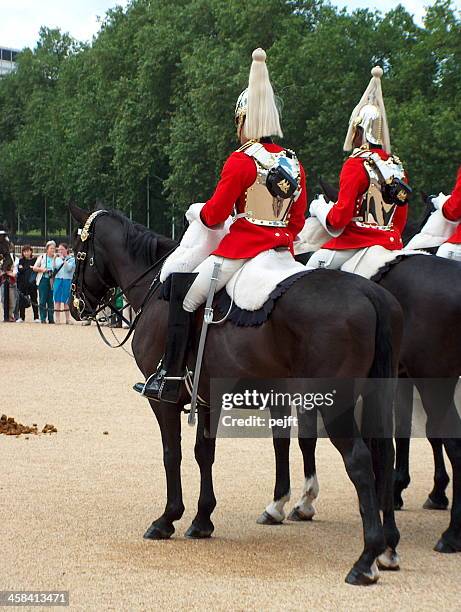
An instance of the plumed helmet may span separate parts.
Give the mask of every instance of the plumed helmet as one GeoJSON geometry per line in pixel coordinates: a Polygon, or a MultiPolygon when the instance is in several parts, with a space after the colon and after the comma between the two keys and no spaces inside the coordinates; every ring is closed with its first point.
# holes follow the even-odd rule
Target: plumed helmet
{"type": "Polygon", "coordinates": [[[280,119],[266,63],[266,54],[263,49],[259,48],[253,51],[248,86],[239,96],[235,108],[235,119],[238,135],[242,134],[249,139],[258,139],[262,137],[276,135],[282,137],[283,135],[280,125],[280,119]]]}
{"type": "Polygon", "coordinates": [[[382,93],[381,82],[383,71],[381,67],[376,66],[371,70],[372,77],[369,84],[356,107],[354,109],[350,117],[349,126],[344,145],[344,151],[350,151],[353,147],[353,142],[357,127],[361,127],[363,131],[363,143],[368,142],[373,144],[382,146],[384,150],[390,153],[391,149],[388,125],[387,120],[382,93]]]}

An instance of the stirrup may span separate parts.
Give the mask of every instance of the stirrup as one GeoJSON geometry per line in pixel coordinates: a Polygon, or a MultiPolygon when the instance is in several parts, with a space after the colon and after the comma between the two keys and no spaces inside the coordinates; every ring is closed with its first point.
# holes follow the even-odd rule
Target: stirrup
{"type": "Polygon", "coordinates": [[[161,369],[156,371],[148,377],[144,383],[137,383],[134,387],[135,390],[143,396],[154,401],[162,401],[170,403],[177,403],[177,399],[181,392],[181,383],[185,381],[185,376],[166,376],[166,371],[161,369]],[[177,383],[172,388],[168,388],[168,382],[177,383]],[[149,389],[149,385],[153,382],[157,386],[153,389],[149,389]]]}

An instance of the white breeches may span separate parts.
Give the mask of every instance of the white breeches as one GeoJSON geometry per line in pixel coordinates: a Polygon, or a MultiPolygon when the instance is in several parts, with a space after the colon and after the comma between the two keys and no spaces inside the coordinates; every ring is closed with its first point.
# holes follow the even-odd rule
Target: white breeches
{"type": "Polygon", "coordinates": [[[461,261],[461,244],[450,243],[446,242],[439,247],[436,253],[437,256],[458,261],[461,261]]]}
{"type": "Polygon", "coordinates": [[[359,249],[331,250],[332,249],[320,249],[315,252],[307,262],[306,266],[317,268],[321,268],[340,269],[342,265],[358,252],[359,249]]]}
{"type": "Polygon", "coordinates": [[[201,304],[205,303],[209,292],[211,279],[215,263],[222,262],[216,289],[218,291],[223,288],[232,277],[245,263],[248,259],[232,259],[211,255],[193,270],[198,273],[198,275],[187,293],[183,302],[183,306],[184,310],[191,312],[195,311],[201,304]]]}

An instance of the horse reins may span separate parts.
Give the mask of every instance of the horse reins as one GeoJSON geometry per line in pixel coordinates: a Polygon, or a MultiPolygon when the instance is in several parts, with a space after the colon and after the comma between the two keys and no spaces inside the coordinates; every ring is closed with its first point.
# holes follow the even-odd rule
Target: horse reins
{"type": "MultiPolygon", "coordinates": [[[[80,239],[83,244],[89,239],[87,250],[78,251],[76,257],[76,267],[74,275],[75,282],[71,284],[71,292],[74,306],[80,315],[86,310],[90,312],[88,319],[95,321],[99,333],[105,344],[112,348],[120,348],[128,341],[135,329],[145,306],[149,300],[161,285],[159,279],[160,271],[155,275],[139,308],[131,324],[112,303],[116,290],[115,286],[110,286],[103,278],[96,263],[94,243],[94,226],[96,217],[102,214],[109,214],[104,210],[99,210],[92,213],[87,219],[83,228],[80,233],[80,239]],[[130,328],[123,340],[116,345],[111,344],[103,334],[97,315],[106,308],[110,309],[112,313],[118,315],[130,328]],[[86,294],[98,305],[91,309],[83,287],[83,279],[87,260],[92,268],[93,267],[100,282],[107,290],[102,299],[98,299],[86,287],[86,294]],[[93,224],[93,232],[89,231],[93,224]],[[89,256],[91,248],[93,254],[89,256]]],[[[162,264],[165,260],[177,247],[175,246],[140,274],[124,288],[121,289],[122,294],[126,296],[126,292],[133,287],[150,272],[162,264]]]]}

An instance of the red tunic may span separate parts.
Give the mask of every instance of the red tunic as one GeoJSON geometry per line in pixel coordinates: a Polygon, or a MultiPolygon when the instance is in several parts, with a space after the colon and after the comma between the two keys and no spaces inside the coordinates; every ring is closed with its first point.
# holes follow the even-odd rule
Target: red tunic
{"type": "MultiPolygon", "coordinates": [[[[450,197],[443,206],[443,214],[449,221],[461,221],[461,166],[458,171],[457,179],[455,187],[450,197]]],[[[457,244],[461,243],[461,222],[453,235],[447,242],[457,244]]]]}
{"type": "MultiPolygon", "coordinates": [[[[385,230],[369,227],[361,227],[351,220],[358,215],[362,196],[367,191],[369,184],[369,176],[364,167],[365,158],[350,157],[344,163],[340,176],[340,186],[338,200],[327,216],[327,222],[334,229],[345,228],[341,235],[327,242],[323,248],[338,250],[349,249],[357,249],[376,245],[380,245],[390,250],[397,250],[403,247],[401,236],[407,218],[408,206],[398,206],[393,217],[393,229],[385,230]]],[[[370,149],[379,154],[382,159],[387,160],[390,155],[381,149],[370,149]]]]}
{"type": "MultiPolygon", "coordinates": [[[[230,231],[223,239],[213,254],[232,259],[251,258],[263,251],[277,247],[288,247],[293,254],[293,241],[304,226],[307,201],[304,170],[301,165],[301,183],[302,191],[297,201],[293,203],[290,213],[288,227],[272,227],[256,225],[243,218],[237,219],[231,226],[230,231]]],[[[201,218],[205,225],[212,227],[223,222],[231,215],[235,204],[238,213],[244,212],[245,194],[249,187],[255,182],[257,174],[256,164],[254,160],[243,152],[236,151],[231,154],[225,163],[218,184],[212,197],[206,202],[201,212],[201,218]]],[[[275,144],[264,143],[264,148],[273,153],[283,151],[282,147],[275,144]]]]}

